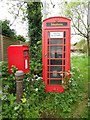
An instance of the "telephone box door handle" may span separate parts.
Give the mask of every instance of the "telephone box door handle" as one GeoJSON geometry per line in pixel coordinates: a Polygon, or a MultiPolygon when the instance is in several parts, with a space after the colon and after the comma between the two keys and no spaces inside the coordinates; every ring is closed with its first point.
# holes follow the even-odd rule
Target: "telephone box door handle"
{"type": "Polygon", "coordinates": [[[44,57],[47,57],[47,55],[46,53],[44,57]]]}

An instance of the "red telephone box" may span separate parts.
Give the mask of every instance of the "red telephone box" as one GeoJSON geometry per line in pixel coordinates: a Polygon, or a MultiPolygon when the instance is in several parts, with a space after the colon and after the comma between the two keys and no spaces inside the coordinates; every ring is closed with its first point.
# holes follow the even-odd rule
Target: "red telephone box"
{"type": "Polygon", "coordinates": [[[27,45],[12,45],[8,47],[8,61],[9,73],[12,73],[11,69],[13,64],[15,66],[19,69],[17,70],[21,70],[25,73],[29,72],[29,49],[27,45]]]}
{"type": "MultiPolygon", "coordinates": [[[[43,80],[45,83],[46,88],[46,92],[64,92],[64,88],[63,86],[65,73],[70,72],[70,22],[71,20],[67,18],[63,17],[52,17],[47,19],[46,18],[43,22],[42,37],[42,59],[43,75],[43,80]]],[[[70,75],[66,76],[69,77],[70,77],[70,75]]]]}

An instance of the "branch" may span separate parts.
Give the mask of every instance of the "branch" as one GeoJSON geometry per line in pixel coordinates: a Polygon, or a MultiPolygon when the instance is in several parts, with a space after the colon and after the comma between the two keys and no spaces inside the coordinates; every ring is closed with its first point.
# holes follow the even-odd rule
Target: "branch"
{"type": "Polygon", "coordinates": [[[77,12],[81,21],[83,24],[86,30],[87,30],[87,28],[82,18],[81,17],[80,13],[79,13],[77,9],[77,12]]]}
{"type": "MultiPolygon", "coordinates": [[[[20,6],[18,10],[14,20],[10,25],[11,27],[15,21],[18,17],[20,13],[20,10],[25,3],[25,1],[23,4],[19,3],[18,2],[17,6],[21,5],[20,6]]],[[[14,5],[13,4],[13,6],[14,6],[14,5]]]]}
{"type": "Polygon", "coordinates": [[[76,29],[77,29],[80,34],[81,35],[85,37],[86,39],[87,37],[87,35],[82,32],[74,23],[72,19],[73,25],[76,29]]]}

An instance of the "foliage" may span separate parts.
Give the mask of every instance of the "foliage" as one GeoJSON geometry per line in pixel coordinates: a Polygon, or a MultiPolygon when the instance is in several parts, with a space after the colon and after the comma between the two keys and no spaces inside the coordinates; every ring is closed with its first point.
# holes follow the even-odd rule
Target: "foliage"
{"type": "MultiPolygon", "coordinates": [[[[12,91],[11,93],[12,88],[10,82],[11,84],[11,80],[13,80],[13,85],[15,80],[14,74],[9,75],[2,77],[3,85],[5,85],[6,80],[7,82],[6,86],[3,86],[2,109],[2,115],[3,119],[8,118],[22,119],[31,118],[69,118],[73,118],[73,117],[75,110],[73,107],[76,103],[79,103],[82,99],[83,101],[83,93],[84,93],[86,89],[85,87],[87,83],[87,61],[87,57],[83,56],[84,57],[73,57],[72,60],[71,73],[71,77],[69,83],[69,89],[65,90],[65,92],[63,93],[46,93],[45,90],[45,86],[43,82],[41,77],[32,71],[32,74],[31,72],[24,75],[24,81],[23,79],[24,85],[24,93],[20,103],[16,103],[15,91],[12,91]],[[7,87],[6,91],[5,88],[5,87],[7,87]],[[79,61],[80,59],[81,63],[79,61]],[[10,90],[7,89],[10,88],[10,90]],[[79,69],[78,67],[79,65],[79,69]]],[[[87,113],[86,115],[83,117],[87,117],[87,113]]],[[[12,87],[15,88],[15,85],[12,87]]],[[[5,68],[4,65],[3,68],[5,68]]],[[[31,66],[32,68],[32,63],[31,66]]],[[[83,116],[78,116],[81,117],[83,116]]],[[[38,69],[37,70],[38,72],[38,69]]]]}
{"type": "Polygon", "coordinates": [[[31,55],[30,68],[32,74],[36,74],[41,76],[42,68],[42,63],[41,65],[42,61],[42,56],[41,49],[42,45],[41,47],[41,41],[38,41],[36,45],[34,43],[33,47],[32,45],[30,49],[33,49],[31,51],[31,55]]]}
{"type": "Polygon", "coordinates": [[[36,43],[41,40],[41,32],[42,26],[41,19],[42,21],[41,10],[41,2],[28,2],[27,5],[27,11],[28,25],[28,32],[30,39],[30,45],[33,46],[34,44],[38,44],[36,43]]]}
{"type": "MultiPolygon", "coordinates": [[[[41,8],[42,2],[41,4],[40,0],[36,1],[38,2],[33,2],[32,0],[30,2],[26,1],[19,1],[13,2],[7,1],[6,4],[7,5],[9,6],[10,3],[10,7],[8,7],[8,12],[12,15],[13,19],[13,21],[11,25],[13,25],[16,19],[19,18],[22,23],[27,22],[28,22],[28,33],[30,40],[30,44],[32,47],[34,43],[35,44],[39,41],[41,40],[42,24],[42,19],[41,8]],[[22,21],[21,19],[22,17],[22,21]]],[[[15,38],[19,39],[17,38],[19,37],[21,41],[22,39],[23,41],[22,36],[19,36],[15,38]]],[[[10,28],[10,24],[8,24],[9,29],[10,28]]],[[[5,24],[4,28],[6,26],[5,24]]]]}
{"type": "Polygon", "coordinates": [[[87,5],[88,7],[87,1],[82,1],[82,2],[79,0],[77,1],[67,3],[69,2],[66,2],[65,5],[66,9],[65,12],[65,16],[71,18],[72,22],[73,30],[74,28],[75,35],[79,35],[82,36],[87,39],[87,24],[85,19],[87,15],[87,5]]]}
{"type": "Polygon", "coordinates": [[[5,77],[9,75],[8,70],[8,66],[7,62],[1,62],[2,72],[2,76],[5,77]]]}
{"type": "Polygon", "coordinates": [[[77,48],[82,48],[82,52],[85,53],[87,53],[87,41],[85,40],[80,40],[76,45],[77,48]]]}
{"type": "Polygon", "coordinates": [[[17,38],[17,40],[19,40],[23,42],[27,41],[26,40],[22,35],[18,35],[17,38]]]}
{"type": "Polygon", "coordinates": [[[1,21],[0,19],[1,32],[1,34],[8,37],[13,38],[14,38],[15,40],[16,36],[15,30],[10,28],[10,21],[8,20],[1,21]]]}
{"type": "MultiPolygon", "coordinates": [[[[87,19],[86,21],[87,16],[87,12],[89,9],[88,0],[84,1],[85,0],[80,1],[82,0],[77,0],[79,1],[75,1],[71,2],[73,1],[69,2],[66,2],[65,5],[66,10],[65,11],[65,15],[66,17],[70,17],[72,21],[73,33],[73,35],[78,35],[84,38],[85,39],[87,39],[87,45],[88,53],[88,57],[90,54],[90,49],[89,34],[89,22],[88,24],[87,26],[87,19]]],[[[88,17],[89,15],[89,13],[88,11],[88,17]]],[[[89,17],[88,18],[88,22],[89,21],[89,17]]]]}
{"type": "MultiPolygon", "coordinates": [[[[7,62],[2,62],[2,72],[1,70],[2,74],[2,88],[3,86],[2,91],[5,93],[14,93],[15,95],[15,84],[16,86],[14,74],[9,75],[8,71],[8,67],[7,62]]],[[[16,68],[12,67],[12,71],[13,70],[16,68]]]]}
{"type": "Polygon", "coordinates": [[[16,34],[15,30],[10,28],[10,21],[8,20],[1,21],[0,19],[1,32],[0,34],[1,34],[8,37],[18,40],[25,42],[26,41],[24,37],[21,35],[16,35],[16,34]]]}

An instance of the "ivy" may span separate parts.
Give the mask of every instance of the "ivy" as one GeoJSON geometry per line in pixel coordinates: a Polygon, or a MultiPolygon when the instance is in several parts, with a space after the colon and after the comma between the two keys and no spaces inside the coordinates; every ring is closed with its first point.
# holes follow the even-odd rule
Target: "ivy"
{"type": "Polygon", "coordinates": [[[35,44],[36,45],[38,41],[42,40],[41,39],[41,35],[42,31],[41,33],[42,28],[42,24],[41,19],[42,21],[41,8],[41,2],[28,2],[27,5],[27,14],[28,22],[29,26],[28,24],[29,28],[28,26],[28,32],[30,39],[30,45],[33,46],[35,44]]]}

